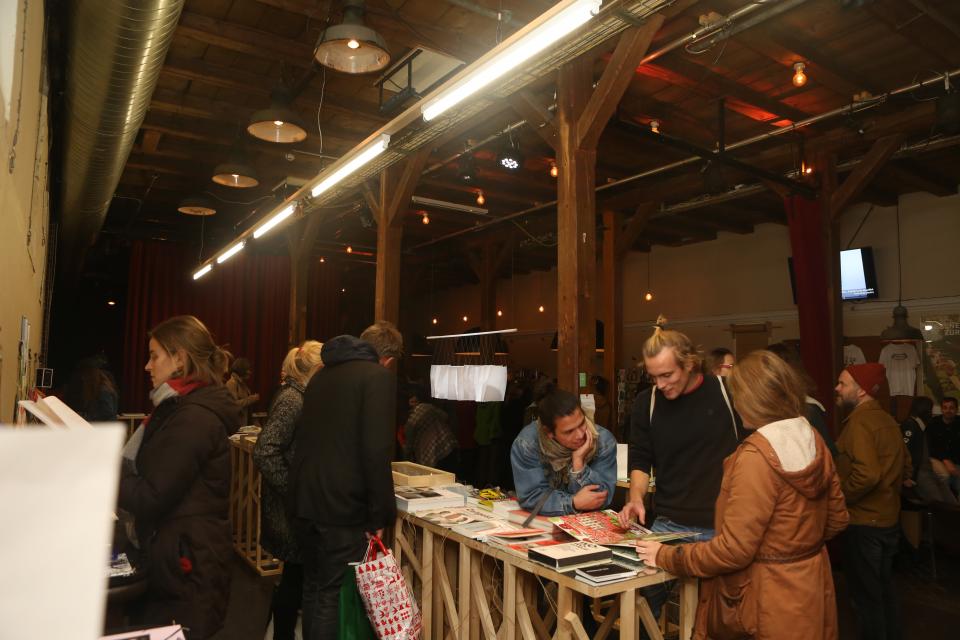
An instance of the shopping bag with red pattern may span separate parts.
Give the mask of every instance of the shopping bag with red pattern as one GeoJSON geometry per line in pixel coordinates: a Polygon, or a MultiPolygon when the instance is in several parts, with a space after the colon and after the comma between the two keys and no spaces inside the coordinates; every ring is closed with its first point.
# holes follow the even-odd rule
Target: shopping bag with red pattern
{"type": "Polygon", "coordinates": [[[419,638],[422,624],[421,614],[414,598],[391,552],[385,548],[380,538],[375,536],[371,539],[369,548],[363,562],[358,565],[355,570],[357,586],[371,624],[375,632],[380,640],[412,640],[419,638]]]}

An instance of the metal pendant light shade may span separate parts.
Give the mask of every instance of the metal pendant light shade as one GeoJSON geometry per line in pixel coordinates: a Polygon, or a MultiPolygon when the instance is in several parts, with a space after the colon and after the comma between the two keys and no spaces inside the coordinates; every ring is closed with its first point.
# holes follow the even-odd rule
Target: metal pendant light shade
{"type": "Polygon", "coordinates": [[[186,197],[180,202],[177,210],[181,213],[187,215],[204,217],[216,214],[216,208],[211,200],[203,196],[194,195],[186,197]]]}
{"type": "Polygon", "coordinates": [[[300,117],[291,107],[291,100],[287,91],[282,88],[272,91],[270,107],[255,112],[251,117],[246,131],[254,137],[266,141],[276,143],[295,143],[303,141],[307,137],[307,133],[300,117]]]}
{"type": "Polygon", "coordinates": [[[907,318],[909,313],[904,306],[897,305],[893,310],[893,325],[882,331],[880,336],[882,340],[923,340],[923,333],[918,329],[909,325],[907,318]]]}
{"type": "Polygon", "coordinates": [[[212,178],[213,182],[225,186],[235,188],[251,188],[259,185],[259,179],[255,169],[244,160],[242,153],[238,149],[227,162],[219,164],[214,170],[212,178]]]}
{"type": "Polygon", "coordinates": [[[315,58],[321,64],[332,69],[346,73],[355,74],[370,73],[384,69],[391,60],[385,41],[379,33],[364,24],[365,0],[344,0],[343,20],[341,24],[329,27],[322,32],[315,51],[315,58]]]}

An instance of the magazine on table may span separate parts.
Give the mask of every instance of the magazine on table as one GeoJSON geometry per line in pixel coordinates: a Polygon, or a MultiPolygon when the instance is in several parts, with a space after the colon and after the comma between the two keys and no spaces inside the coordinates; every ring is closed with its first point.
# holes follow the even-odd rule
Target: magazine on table
{"type": "Polygon", "coordinates": [[[664,542],[694,537],[697,533],[656,533],[632,521],[626,529],[620,526],[617,511],[605,510],[550,518],[551,522],[560,529],[576,539],[609,546],[635,546],[636,540],[664,542]]]}
{"type": "Polygon", "coordinates": [[[457,525],[452,528],[454,532],[476,540],[492,540],[509,541],[539,537],[544,534],[543,530],[532,528],[524,528],[503,520],[488,519],[484,521],[475,521],[457,525]]]}
{"type": "Polygon", "coordinates": [[[575,565],[582,565],[587,563],[608,562],[613,555],[609,548],[586,541],[575,541],[557,545],[533,548],[528,548],[528,559],[543,564],[552,568],[571,568],[575,565]]]}
{"type": "Polygon", "coordinates": [[[454,507],[439,509],[433,509],[419,512],[415,515],[428,521],[445,527],[452,528],[461,525],[479,522],[487,522],[496,520],[496,516],[492,512],[465,505],[464,507],[454,507]]]}

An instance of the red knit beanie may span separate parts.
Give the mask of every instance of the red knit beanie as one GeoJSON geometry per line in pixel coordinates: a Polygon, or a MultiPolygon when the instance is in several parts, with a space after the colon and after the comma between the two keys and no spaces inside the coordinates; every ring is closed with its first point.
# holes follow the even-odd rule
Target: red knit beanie
{"type": "Polygon", "coordinates": [[[847,367],[846,370],[857,383],[865,393],[872,396],[876,395],[885,379],[885,365],[878,363],[865,363],[863,364],[854,364],[847,367]]]}

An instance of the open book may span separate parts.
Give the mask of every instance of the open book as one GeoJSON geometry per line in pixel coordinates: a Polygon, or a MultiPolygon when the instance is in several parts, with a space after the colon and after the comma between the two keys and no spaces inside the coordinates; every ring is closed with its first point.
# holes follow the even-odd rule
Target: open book
{"type": "Polygon", "coordinates": [[[626,529],[620,526],[617,514],[614,510],[604,510],[550,518],[550,521],[560,529],[578,540],[587,541],[602,545],[613,546],[635,546],[635,541],[640,540],[664,542],[697,536],[697,533],[655,533],[636,523],[631,522],[626,529]]]}
{"type": "Polygon", "coordinates": [[[83,418],[58,398],[54,396],[47,396],[34,401],[25,400],[19,401],[19,405],[42,423],[50,427],[71,429],[90,428],[90,424],[83,418]]]}

